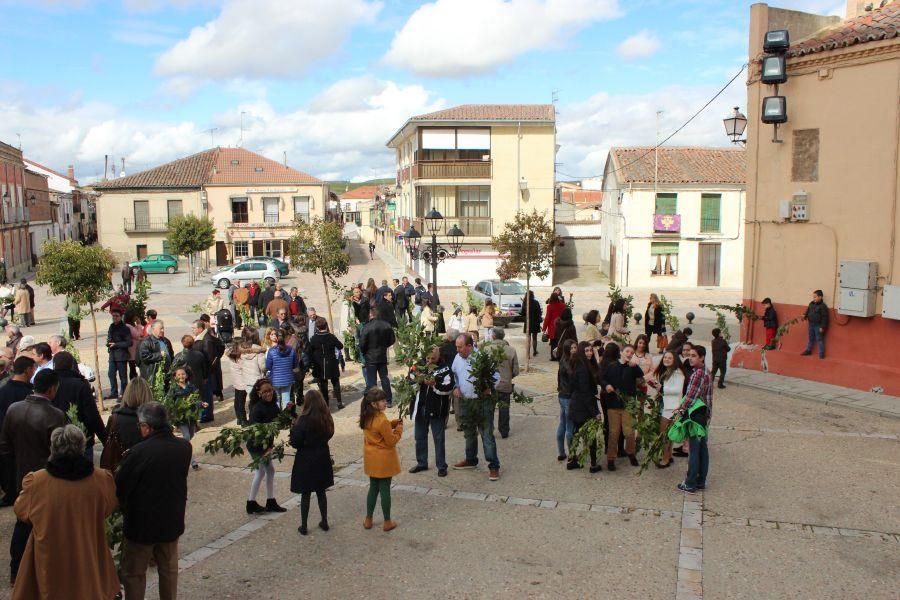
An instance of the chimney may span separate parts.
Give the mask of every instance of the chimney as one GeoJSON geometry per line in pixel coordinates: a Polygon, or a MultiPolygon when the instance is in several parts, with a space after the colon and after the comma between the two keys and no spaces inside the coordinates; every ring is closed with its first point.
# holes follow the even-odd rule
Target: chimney
{"type": "Polygon", "coordinates": [[[75,180],[74,165],[68,165],[67,173],[67,177],[71,180],[75,180]]]}

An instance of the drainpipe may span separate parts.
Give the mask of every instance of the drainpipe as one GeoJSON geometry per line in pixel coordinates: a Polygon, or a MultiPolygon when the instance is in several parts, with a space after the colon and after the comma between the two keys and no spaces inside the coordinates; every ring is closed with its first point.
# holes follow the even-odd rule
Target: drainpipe
{"type": "Polygon", "coordinates": [[[517,176],[515,184],[517,203],[516,202],[517,212],[520,210],[520,206],[522,191],[520,188],[521,174],[521,141],[522,137],[521,130],[521,122],[517,122],[517,176]]]}

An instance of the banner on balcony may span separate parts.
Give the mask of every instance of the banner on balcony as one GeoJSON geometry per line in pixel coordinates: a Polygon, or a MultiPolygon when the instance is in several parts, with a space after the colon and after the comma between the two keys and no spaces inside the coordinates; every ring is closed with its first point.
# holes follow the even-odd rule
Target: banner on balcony
{"type": "Polygon", "coordinates": [[[680,232],[681,215],[673,214],[654,214],[654,231],[659,232],[667,232],[676,233],[680,232]]]}

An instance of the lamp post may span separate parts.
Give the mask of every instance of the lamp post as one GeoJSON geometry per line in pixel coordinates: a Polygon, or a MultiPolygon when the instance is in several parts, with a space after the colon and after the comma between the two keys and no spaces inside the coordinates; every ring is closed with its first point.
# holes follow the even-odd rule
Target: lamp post
{"type": "Polygon", "coordinates": [[[741,139],[748,122],[747,118],[740,112],[738,107],[734,107],[734,112],[723,120],[727,136],[730,138],[733,144],[746,144],[746,139],[741,139]]]}
{"type": "Polygon", "coordinates": [[[432,275],[431,280],[434,291],[434,305],[439,304],[437,281],[437,267],[439,263],[449,258],[454,258],[458,255],[465,236],[463,232],[456,223],[446,233],[448,240],[449,249],[443,247],[438,244],[437,235],[443,228],[445,219],[433,206],[424,218],[425,227],[431,236],[430,248],[419,251],[422,235],[412,224],[404,236],[406,248],[413,260],[420,258],[431,267],[432,275]]]}

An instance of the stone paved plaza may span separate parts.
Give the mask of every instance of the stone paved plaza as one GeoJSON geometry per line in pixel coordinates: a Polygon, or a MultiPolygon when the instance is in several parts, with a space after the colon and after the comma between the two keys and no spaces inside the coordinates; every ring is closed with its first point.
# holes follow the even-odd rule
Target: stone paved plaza
{"type": "MultiPolygon", "coordinates": [[[[549,363],[545,345],[530,372],[519,377],[516,383],[536,397],[532,407],[513,406],[511,437],[497,440],[503,477],[490,483],[483,461],[476,471],[454,471],[440,479],[434,469],[412,475],[405,471],[415,463],[411,425],[400,445],[403,473],[394,480],[393,511],[399,527],[390,533],[362,528],[367,481],[361,467],[362,435],[356,423],[362,382],[357,365],[349,364],[343,380],[349,407],[335,414],[336,432],[331,447],[338,473],[336,485],[329,493],[329,533],[313,527],[305,538],[298,535],[298,500],[289,490],[290,455],[277,467],[276,496],[289,512],[250,518],[243,510],[250,478],[245,458],[202,455],[201,445],[234,419],[230,399],[216,406],[216,422],[201,431],[194,446],[202,467],[189,475],[187,530],[181,540],[180,597],[193,599],[244,598],[519,598],[898,598],[900,575],[900,420],[833,404],[737,384],[717,392],[711,433],[709,487],[704,495],[685,495],[675,490],[687,467],[683,458],[668,470],[649,469],[640,476],[622,459],[617,472],[568,471],[556,460],[555,433],[558,416],[554,363],[549,363]]],[[[189,307],[207,295],[209,286],[187,288],[180,276],[156,276],[150,304],[166,320],[168,338],[175,340],[188,331],[189,307]]],[[[39,325],[28,332],[41,337],[58,330],[60,300],[39,295],[36,312],[39,325]]],[[[391,269],[354,248],[351,281],[386,277],[391,269]]],[[[298,284],[323,315],[322,290],[313,275],[292,274],[286,283],[298,284]]],[[[605,304],[605,290],[576,293],[576,314],[605,304]]],[[[463,459],[463,435],[450,427],[447,441],[448,463],[463,459]]],[[[14,522],[11,508],[0,510],[0,543],[5,551],[14,522]]],[[[524,339],[519,328],[508,328],[508,336],[522,357],[524,339]]],[[[88,363],[89,334],[78,345],[88,363]]],[[[319,517],[315,506],[311,507],[311,525],[319,517]]],[[[0,599],[10,596],[3,582],[0,599]]]]}

